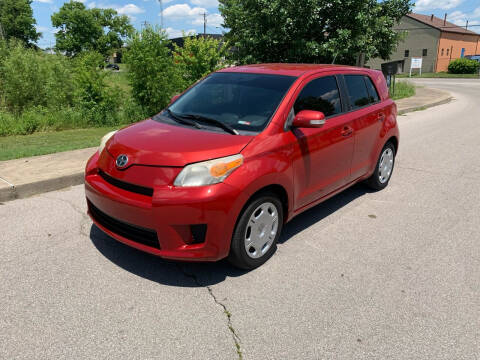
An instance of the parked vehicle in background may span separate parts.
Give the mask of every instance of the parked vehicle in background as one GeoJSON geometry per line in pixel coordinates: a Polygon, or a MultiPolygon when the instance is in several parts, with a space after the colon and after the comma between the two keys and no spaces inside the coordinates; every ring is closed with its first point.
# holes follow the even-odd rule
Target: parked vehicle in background
{"type": "Polygon", "coordinates": [[[116,64],[108,63],[105,67],[107,69],[118,70],[116,71],[120,70],[120,67],[116,64]]]}
{"type": "Polygon", "coordinates": [[[396,105],[389,97],[384,77],[380,71],[333,65],[261,64],[223,69],[208,76],[174,99],[166,109],[151,118],[107,135],[103,138],[99,149],[86,164],[85,187],[89,214],[97,226],[112,237],[135,248],[169,259],[215,261],[226,257],[239,268],[250,269],[260,266],[274,253],[283,225],[297,215],[362,180],[374,189],[381,190],[387,186],[391,177],[399,141],[396,105]]]}

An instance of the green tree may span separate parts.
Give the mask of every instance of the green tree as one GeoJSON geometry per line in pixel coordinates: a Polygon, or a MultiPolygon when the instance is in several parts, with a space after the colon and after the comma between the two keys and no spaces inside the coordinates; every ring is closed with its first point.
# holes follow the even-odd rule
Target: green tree
{"type": "Polygon", "coordinates": [[[172,54],[169,48],[170,42],[167,38],[165,31],[147,25],[141,32],[137,32],[129,39],[126,53],[123,59],[128,66],[128,70],[129,81],[132,87],[132,93],[137,102],[145,108],[150,115],[157,113],[169,103],[171,96],[182,89],[184,84],[184,79],[182,81],[181,66],[175,66],[172,54]]]}
{"type": "Polygon", "coordinates": [[[59,30],[55,35],[56,39],[56,50],[63,51],[69,56],[74,56],[84,51],[95,51],[100,53],[105,56],[122,46],[126,37],[134,30],[129,21],[128,17],[124,15],[118,15],[114,9],[87,9],[83,3],[74,1],[70,1],[63,4],[59,11],[51,16],[53,26],[59,30]]]}
{"type": "Polygon", "coordinates": [[[41,33],[37,33],[35,26],[36,22],[33,16],[33,12],[31,6],[32,0],[0,0],[0,40],[2,36],[7,40],[15,38],[20,40],[26,44],[30,44],[36,42],[41,37],[41,33]]]}
{"type": "Polygon", "coordinates": [[[227,64],[225,60],[228,50],[224,43],[221,42],[210,37],[200,37],[191,36],[186,37],[182,48],[174,44],[174,59],[176,64],[182,68],[183,76],[186,82],[187,87],[204,76],[223,67],[227,64]]]}
{"type": "Polygon", "coordinates": [[[287,62],[335,63],[353,64],[358,53],[363,53],[367,59],[373,57],[388,58],[403,35],[392,30],[392,26],[411,10],[412,5],[410,0],[385,0],[381,2],[373,0],[219,0],[219,8],[224,18],[224,26],[231,29],[226,36],[231,45],[237,50],[232,53],[233,58],[240,63],[271,62],[287,62]]]}

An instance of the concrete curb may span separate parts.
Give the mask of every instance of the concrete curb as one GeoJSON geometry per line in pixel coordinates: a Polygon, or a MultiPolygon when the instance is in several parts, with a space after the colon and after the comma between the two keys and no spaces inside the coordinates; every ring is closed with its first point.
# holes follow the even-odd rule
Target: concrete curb
{"type": "Polygon", "coordinates": [[[445,104],[450,102],[453,98],[452,96],[447,97],[449,98],[444,99],[434,102],[416,106],[411,107],[404,109],[399,110],[398,113],[399,115],[403,115],[407,113],[425,109],[445,104]]]}
{"type": "Polygon", "coordinates": [[[67,175],[49,179],[13,186],[4,187],[0,188],[0,202],[8,201],[27,197],[38,194],[57,190],[76,185],[84,184],[84,172],[74,173],[76,174],[67,175]]]}

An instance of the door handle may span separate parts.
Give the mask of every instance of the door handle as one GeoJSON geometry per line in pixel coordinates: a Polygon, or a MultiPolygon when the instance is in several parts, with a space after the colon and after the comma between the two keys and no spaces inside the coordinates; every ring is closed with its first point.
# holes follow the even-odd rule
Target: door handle
{"type": "Polygon", "coordinates": [[[353,128],[349,126],[345,126],[342,131],[342,133],[341,131],[342,136],[346,137],[351,135],[353,132],[353,128]]]}
{"type": "Polygon", "coordinates": [[[382,123],[385,119],[385,114],[381,113],[379,113],[378,117],[379,121],[382,121],[382,123]]]}

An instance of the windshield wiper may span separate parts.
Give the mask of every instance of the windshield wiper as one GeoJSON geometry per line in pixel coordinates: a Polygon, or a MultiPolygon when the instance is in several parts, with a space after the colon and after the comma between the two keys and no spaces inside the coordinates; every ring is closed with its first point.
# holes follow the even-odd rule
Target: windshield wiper
{"type": "Polygon", "coordinates": [[[205,122],[216,126],[217,127],[221,128],[227,132],[228,132],[235,135],[239,135],[239,132],[227,124],[215,119],[196,114],[179,114],[176,116],[184,117],[182,118],[194,119],[196,120],[205,122]]]}
{"type": "Polygon", "coordinates": [[[177,122],[187,125],[195,127],[199,129],[203,129],[203,127],[198,123],[197,122],[185,119],[184,117],[171,111],[170,109],[166,109],[167,113],[169,114],[171,118],[177,122]]]}

